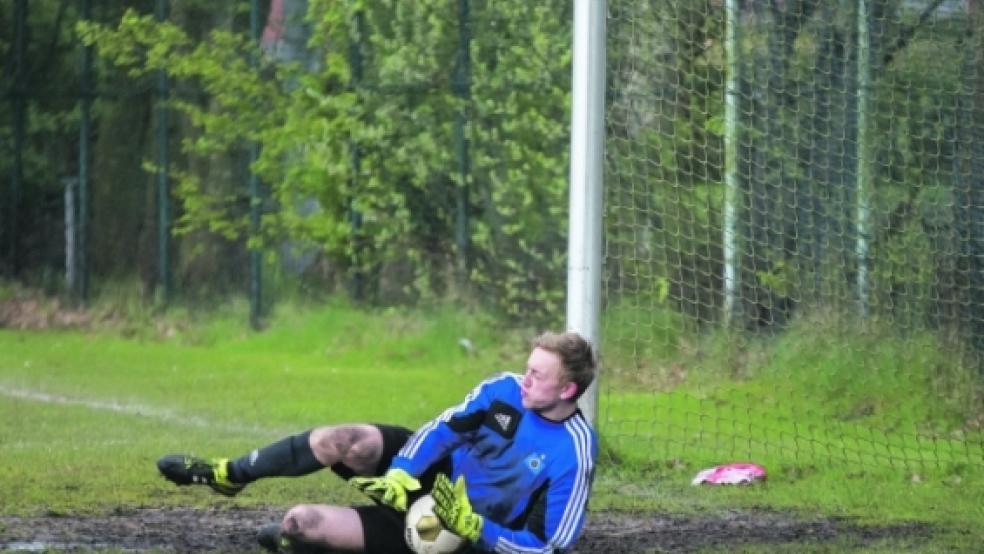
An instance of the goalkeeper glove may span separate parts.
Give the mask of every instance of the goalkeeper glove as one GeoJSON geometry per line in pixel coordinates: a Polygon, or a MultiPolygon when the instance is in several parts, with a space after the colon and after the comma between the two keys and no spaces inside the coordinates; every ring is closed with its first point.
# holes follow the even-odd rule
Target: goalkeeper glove
{"type": "Polygon", "coordinates": [[[433,511],[442,522],[446,528],[456,534],[473,542],[477,542],[481,534],[484,518],[474,512],[467,495],[466,484],[463,475],[459,477],[453,485],[447,476],[442,473],[437,476],[431,494],[435,502],[433,511]]]}
{"type": "Polygon", "coordinates": [[[407,492],[419,490],[420,486],[419,481],[402,469],[389,469],[383,477],[353,477],[349,482],[357,489],[361,491],[377,502],[386,505],[404,513],[407,509],[407,492]]]}

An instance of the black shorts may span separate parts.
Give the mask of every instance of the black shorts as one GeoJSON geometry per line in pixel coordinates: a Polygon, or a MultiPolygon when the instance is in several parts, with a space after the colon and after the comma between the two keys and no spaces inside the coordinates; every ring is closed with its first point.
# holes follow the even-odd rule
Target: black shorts
{"type": "MultiPolygon", "coordinates": [[[[366,554],[414,554],[406,544],[404,538],[405,514],[383,505],[362,505],[353,507],[359,515],[363,527],[365,550],[366,554]]],[[[413,431],[403,427],[377,424],[373,424],[382,434],[383,449],[379,464],[375,471],[375,475],[380,476],[388,469],[391,461],[411,436],[413,431]]],[[[421,489],[408,494],[408,505],[412,504],[415,500],[432,489],[434,480],[439,472],[450,476],[452,467],[450,458],[446,457],[434,464],[419,478],[421,489]]],[[[332,471],[346,480],[356,475],[351,469],[340,463],[332,466],[332,471]]]]}

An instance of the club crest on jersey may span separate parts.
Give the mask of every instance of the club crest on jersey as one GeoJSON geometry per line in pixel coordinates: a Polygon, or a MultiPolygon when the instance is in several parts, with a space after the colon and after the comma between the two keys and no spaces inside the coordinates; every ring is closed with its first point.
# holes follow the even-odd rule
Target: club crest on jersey
{"type": "Polygon", "coordinates": [[[513,407],[501,401],[494,401],[488,410],[485,416],[484,425],[496,433],[510,440],[515,435],[520,421],[521,415],[519,411],[513,407]]]}
{"type": "Polygon", "coordinates": [[[545,463],[546,454],[541,454],[533,453],[527,457],[524,461],[525,464],[532,473],[537,474],[541,471],[545,463]]]}

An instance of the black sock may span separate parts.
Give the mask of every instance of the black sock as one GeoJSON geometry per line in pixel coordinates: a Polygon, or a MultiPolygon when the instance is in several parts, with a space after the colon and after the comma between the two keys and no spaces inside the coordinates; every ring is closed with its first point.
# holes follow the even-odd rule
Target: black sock
{"type": "Polygon", "coordinates": [[[309,474],[324,467],[315,457],[309,443],[310,430],[303,433],[285,438],[268,446],[255,450],[248,454],[230,461],[228,466],[229,480],[235,483],[248,483],[264,477],[285,476],[300,476],[309,474]]]}

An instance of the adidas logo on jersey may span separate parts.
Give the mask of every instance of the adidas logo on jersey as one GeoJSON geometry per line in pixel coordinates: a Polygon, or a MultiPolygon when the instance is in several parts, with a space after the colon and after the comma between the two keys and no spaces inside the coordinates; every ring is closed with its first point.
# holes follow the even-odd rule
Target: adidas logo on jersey
{"type": "Polygon", "coordinates": [[[512,421],[512,417],[510,415],[502,413],[495,413],[494,417],[496,421],[499,425],[503,431],[507,431],[512,421]]]}
{"type": "Polygon", "coordinates": [[[488,410],[484,415],[482,425],[499,435],[507,439],[512,439],[515,435],[520,424],[522,415],[516,408],[502,401],[497,400],[492,402],[488,410]]]}

